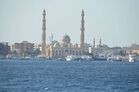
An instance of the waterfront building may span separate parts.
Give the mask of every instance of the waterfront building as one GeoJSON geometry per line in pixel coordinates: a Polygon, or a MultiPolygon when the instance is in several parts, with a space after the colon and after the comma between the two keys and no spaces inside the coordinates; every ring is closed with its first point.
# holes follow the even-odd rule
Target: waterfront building
{"type": "Polygon", "coordinates": [[[0,56],[5,56],[9,53],[10,53],[11,48],[8,44],[7,42],[1,42],[0,45],[0,56]]]}
{"type": "Polygon", "coordinates": [[[84,43],[84,45],[83,50],[84,48],[83,54],[86,55],[90,54],[90,50],[92,53],[92,48],[91,44],[87,43],[84,43]]]}
{"type": "Polygon", "coordinates": [[[69,36],[68,35],[64,35],[62,38],[61,42],[55,41],[47,47],[47,51],[46,49],[47,54],[46,55],[51,58],[63,58],[69,55],[73,55],[80,56],[83,54],[83,49],[82,47],[81,49],[79,44],[73,44],[70,42],[71,40],[69,36]]]}
{"type": "MultiPolygon", "coordinates": [[[[75,44],[71,43],[71,39],[68,35],[64,35],[62,38],[61,42],[56,41],[52,41],[52,42],[51,44],[46,46],[46,55],[45,53],[46,57],[53,58],[63,58],[69,55],[73,55],[80,56],[84,54],[84,50],[86,50],[83,48],[87,47],[83,45],[85,45],[84,42],[84,29],[85,31],[84,24],[84,10],[82,10],[81,17],[81,27],[80,40],[80,44],[75,44]]],[[[44,40],[43,39],[43,43],[45,40],[43,36],[44,36],[46,35],[42,35],[42,36],[44,40]]],[[[45,32],[45,28],[44,26],[43,33],[45,32]]],[[[45,51],[45,49],[42,48],[42,51],[45,51]]],[[[45,15],[44,13],[43,16],[45,15]]],[[[44,22],[46,21],[42,21],[44,22]]],[[[44,24],[46,23],[42,23],[44,24]]],[[[43,45],[42,47],[44,47],[43,45]]]]}
{"type": "Polygon", "coordinates": [[[32,43],[26,42],[28,41],[24,41],[20,43],[14,43],[12,46],[12,51],[16,51],[18,55],[23,56],[27,54],[32,53],[34,49],[34,44],[32,43]]]}
{"type": "Polygon", "coordinates": [[[139,56],[139,49],[135,49],[137,50],[133,50],[132,49],[131,54],[138,54],[139,56]]]}
{"type": "Polygon", "coordinates": [[[137,44],[132,44],[131,47],[132,50],[136,50],[139,49],[139,45],[137,44]]]}

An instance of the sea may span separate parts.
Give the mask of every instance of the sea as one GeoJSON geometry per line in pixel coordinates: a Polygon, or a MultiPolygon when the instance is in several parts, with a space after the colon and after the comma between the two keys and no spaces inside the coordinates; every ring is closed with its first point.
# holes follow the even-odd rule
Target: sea
{"type": "Polygon", "coordinates": [[[64,61],[44,60],[0,60],[0,92],[139,92],[139,62],[118,62],[98,61],[69,61],[71,62],[64,61]]]}

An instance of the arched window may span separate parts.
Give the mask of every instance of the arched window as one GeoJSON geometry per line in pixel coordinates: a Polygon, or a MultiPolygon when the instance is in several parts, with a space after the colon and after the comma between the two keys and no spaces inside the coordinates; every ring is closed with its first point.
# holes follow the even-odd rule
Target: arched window
{"type": "Polygon", "coordinates": [[[65,50],[66,53],[68,53],[68,50],[65,50]]]}
{"type": "Polygon", "coordinates": [[[78,55],[78,51],[76,51],[76,55],[78,55]]]}
{"type": "Polygon", "coordinates": [[[72,54],[74,55],[75,54],[73,50],[72,54]]]}
{"type": "Polygon", "coordinates": [[[79,55],[81,55],[81,51],[79,51],[79,55]]]}
{"type": "Polygon", "coordinates": [[[59,56],[61,56],[61,50],[59,50],[59,56]]]}

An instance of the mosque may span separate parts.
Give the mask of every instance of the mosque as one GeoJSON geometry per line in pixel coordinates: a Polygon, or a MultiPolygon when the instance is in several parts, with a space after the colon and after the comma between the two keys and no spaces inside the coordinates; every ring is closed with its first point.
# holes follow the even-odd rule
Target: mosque
{"type": "Polygon", "coordinates": [[[71,43],[71,39],[68,35],[64,35],[62,38],[61,42],[55,41],[54,41],[50,44],[46,46],[46,17],[45,19],[46,13],[44,9],[43,13],[42,26],[42,38],[41,51],[41,55],[46,57],[53,58],[63,58],[69,55],[73,55],[80,56],[84,54],[84,30],[85,32],[84,23],[84,10],[82,10],[81,15],[81,22],[80,37],[80,44],[75,44],[71,43]]]}

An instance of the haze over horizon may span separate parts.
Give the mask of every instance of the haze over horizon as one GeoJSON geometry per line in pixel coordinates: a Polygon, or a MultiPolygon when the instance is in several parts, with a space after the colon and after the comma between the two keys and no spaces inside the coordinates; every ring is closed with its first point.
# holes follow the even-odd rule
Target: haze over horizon
{"type": "Polygon", "coordinates": [[[97,39],[96,40],[96,44],[100,43],[99,42],[99,39],[102,38],[102,44],[106,44],[111,47],[116,46],[129,46],[134,43],[139,44],[139,0],[0,0],[0,21],[0,42],[8,42],[12,43],[17,42],[27,41],[35,43],[41,43],[42,23],[42,17],[43,9],[47,10],[46,11],[46,34],[47,44],[50,43],[49,38],[52,32],[54,35],[54,40],[56,40],[61,41],[62,37],[62,36],[66,34],[70,36],[72,44],[73,43],[79,43],[80,39],[81,16],[81,12],[83,8],[85,12],[85,42],[88,43],[93,43],[93,38],[97,39]]]}

